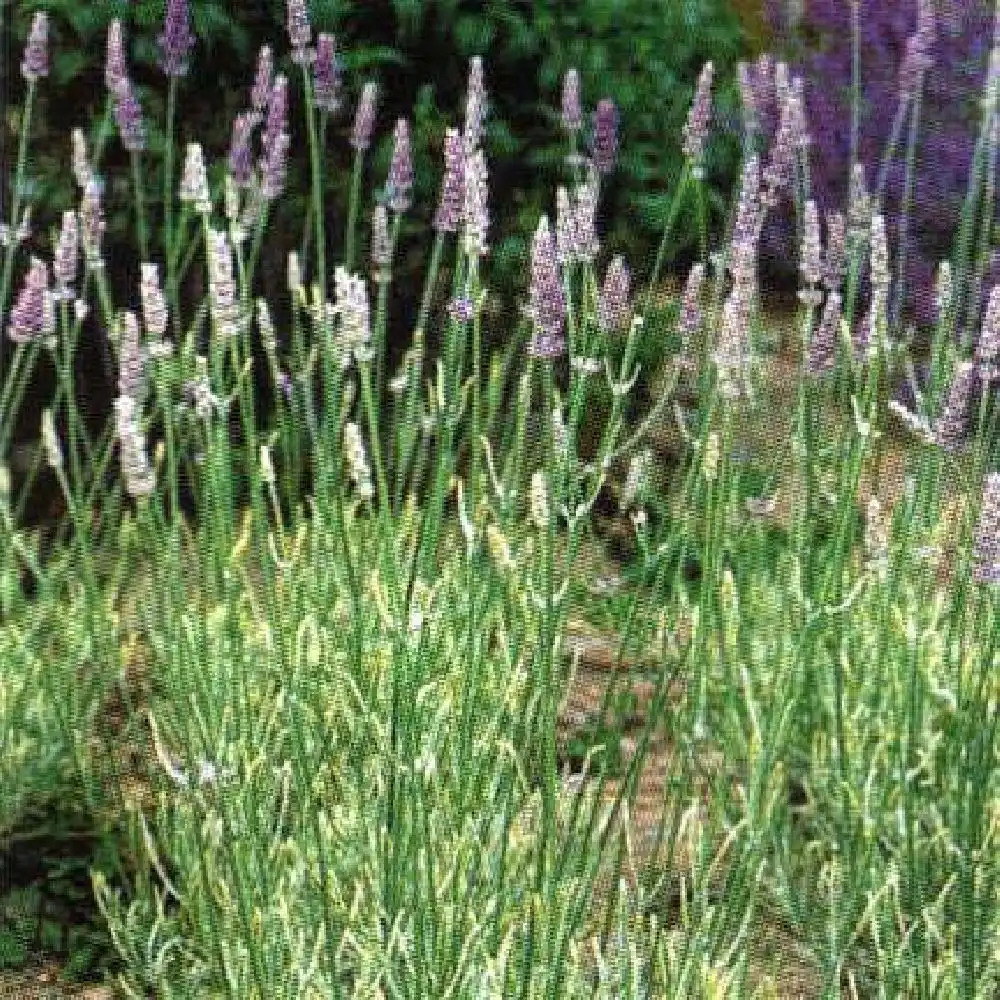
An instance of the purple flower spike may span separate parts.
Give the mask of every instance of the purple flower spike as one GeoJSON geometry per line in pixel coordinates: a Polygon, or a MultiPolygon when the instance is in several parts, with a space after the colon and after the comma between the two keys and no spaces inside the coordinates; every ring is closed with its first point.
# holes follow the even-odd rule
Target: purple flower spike
{"type": "Polygon", "coordinates": [[[287,28],[293,51],[292,60],[298,64],[306,64],[311,60],[312,54],[309,49],[312,38],[312,31],[307,8],[306,0],[287,0],[287,28]]]}
{"type": "Polygon", "coordinates": [[[282,132],[275,137],[265,151],[262,173],[261,195],[265,200],[272,201],[282,193],[285,185],[288,149],[290,144],[290,135],[286,132],[282,132]]]}
{"type": "Polygon", "coordinates": [[[47,263],[36,257],[32,257],[29,271],[10,316],[8,327],[8,338],[15,343],[24,343],[33,339],[43,333],[44,319],[44,299],[49,283],[47,263]]]}
{"type": "Polygon", "coordinates": [[[286,130],[287,116],[287,78],[282,74],[278,74],[275,78],[269,97],[265,131],[262,141],[265,151],[272,145],[278,135],[286,130]]]}
{"type": "Polygon", "coordinates": [[[404,214],[412,204],[411,191],[413,180],[413,171],[408,124],[405,119],[399,119],[396,125],[393,151],[387,186],[388,204],[395,214],[404,214]]]}
{"type": "Polygon", "coordinates": [[[445,172],[439,204],[433,223],[436,232],[456,232],[462,217],[465,179],[465,152],[461,134],[456,129],[447,129],[444,148],[445,164],[445,172]]]}
{"type": "Polygon", "coordinates": [[[231,141],[228,163],[230,172],[236,185],[243,188],[250,184],[252,173],[252,157],[250,145],[250,141],[253,128],[253,120],[252,113],[242,113],[234,120],[231,141]]]}
{"type": "Polygon", "coordinates": [[[388,214],[385,204],[377,204],[374,209],[372,222],[371,263],[377,270],[376,280],[383,280],[391,263],[392,247],[388,224],[388,214]]]}
{"type": "Polygon", "coordinates": [[[479,258],[486,256],[488,252],[486,237],[489,225],[488,198],[488,171],[485,156],[481,149],[477,149],[470,159],[466,160],[464,210],[465,226],[465,248],[467,255],[479,258]]]}
{"type": "Polygon", "coordinates": [[[562,98],[562,112],[561,123],[564,130],[570,133],[576,133],[582,126],[582,116],[580,94],[580,87],[578,71],[574,68],[570,68],[564,76],[562,98]]]}
{"type": "Polygon", "coordinates": [[[109,92],[116,97],[127,84],[127,78],[121,22],[115,18],[108,27],[105,78],[109,92]]]}
{"type": "Polygon", "coordinates": [[[252,108],[259,114],[263,115],[268,106],[270,98],[272,86],[273,62],[271,48],[267,45],[263,45],[259,52],[255,80],[252,90],[251,97],[252,108]]]}
{"type": "Polygon", "coordinates": [[[481,56],[475,56],[470,61],[470,69],[467,88],[467,96],[464,139],[468,155],[470,155],[477,145],[481,136],[483,119],[486,111],[486,96],[483,80],[483,65],[481,56]]]}
{"type": "Polygon", "coordinates": [[[318,38],[317,51],[314,67],[314,95],[316,106],[323,112],[329,114],[336,113],[340,107],[340,90],[339,67],[336,55],[335,37],[327,33],[321,33],[318,38]]]}
{"type": "Polygon", "coordinates": [[[188,69],[187,62],[188,55],[195,42],[195,38],[191,31],[189,23],[189,13],[187,0],[167,0],[166,13],[163,32],[157,40],[161,50],[161,66],[166,75],[173,77],[185,75],[188,69]]]}
{"type": "Polygon", "coordinates": [[[561,355],[565,347],[562,330],[566,312],[565,301],[555,254],[555,248],[547,217],[542,215],[533,242],[528,313],[533,321],[534,332],[527,351],[532,358],[550,359],[561,355]]]}
{"type": "Polygon", "coordinates": [[[21,69],[22,75],[29,83],[48,75],[49,70],[48,53],[48,18],[46,13],[37,11],[34,15],[28,39],[25,47],[21,69]]]}
{"type": "Polygon", "coordinates": [[[377,85],[373,82],[367,82],[364,87],[356,113],[351,140],[351,145],[359,152],[366,151],[370,146],[374,127],[375,113],[375,106],[377,95],[377,85]]]}
{"type": "Polygon", "coordinates": [[[615,255],[608,268],[598,302],[597,313],[597,322],[602,331],[610,333],[620,330],[624,324],[628,311],[628,299],[630,287],[630,272],[622,255],[615,255]]]}
{"type": "Polygon", "coordinates": [[[618,113],[614,102],[606,98],[600,101],[594,114],[593,143],[592,153],[594,165],[599,173],[607,175],[613,171],[617,154],[618,140],[617,134],[618,122],[618,113]]]}
{"type": "Polygon", "coordinates": [[[693,172],[696,178],[700,179],[704,173],[702,162],[705,142],[707,137],[711,113],[711,91],[714,69],[713,63],[709,60],[704,66],[699,77],[695,95],[683,133],[684,139],[683,152],[691,163],[693,172]]]}
{"type": "Polygon", "coordinates": [[[981,334],[975,350],[975,359],[979,367],[980,378],[987,382],[994,380],[1000,375],[1000,318],[1000,283],[991,289],[981,327],[981,334]]]}
{"type": "Polygon", "coordinates": [[[126,76],[117,96],[114,111],[123,147],[130,152],[138,152],[145,149],[145,132],[140,103],[134,93],[131,83],[126,76]]]}
{"type": "Polygon", "coordinates": [[[1000,472],[993,472],[986,476],[980,514],[974,538],[973,553],[973,580],[978,583],[1000,584],[1000,472]]]}
{"type": "Polygon", "coordinates": [[[841,314],[841,297],[838,292],[830,291],[827,295],[826,302],[819,327],[809,343],[808,366],[810,373],[820,376],[834,368],[836,363],[837,341],[839,333],[841,314]]]}

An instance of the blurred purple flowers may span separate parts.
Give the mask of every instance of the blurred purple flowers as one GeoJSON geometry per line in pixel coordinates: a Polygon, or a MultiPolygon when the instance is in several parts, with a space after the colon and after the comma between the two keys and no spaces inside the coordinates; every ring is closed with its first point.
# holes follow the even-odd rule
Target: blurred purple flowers
{"type": "Polygon", "coordinates": [[[30,83],[41,77],[47,76],[49,71],[48,54],[48,15],[44,12],[35,12],[24,52],[21,68],[22,76],[30,83]]]}
{"type": "Polygon", "coordinates": [[[592,156],[594,165],[599,174],[608,175],[614,170],[618,148],[618,112],[613,100],[606,98],[599,102],[593,116],[592,156]]]}
{"type": "Polygon", "coordinates": [[[314,98],[317,108],[326,115],[338,112],[341,102],[340,97],[340,69],[336,55],[336,45],[334,37],[327,33],[321,33],[318,38],[316,57],[314,64],[314,98]]]}
{"type": "Polygon", "coordinates": [[[387,185],[386,194],[389,207],[397,214],[404,214],[412,204],[411,193],[413,182],[413,167],[410,149],[409,128],[406,119],[399,119],[396,124],[394,135],[394,144],[387,185]]]}
{"type": "Polygon", "coordinates": [[[166,13],[163,32],[158,39],[161,55],[160,64],[165,74],[171,77],[183,76],[187,71],[187,57],[196,40],[189,27],[189,13],[187,0],[167,0],[166,13]]]}
{"type": "Polygon", "coordinates": [[[528,347],[529,356],[540,359],[551,359],[561,355],[565,347],[563,328],[566,312],[565,300],[560,277],[555,248],[547,216],[543,215],[539,221],[533,241],[531,264],[531,280],[529,292],[529,304],[526,311],[533,321],[533,335],[528,347]]]}

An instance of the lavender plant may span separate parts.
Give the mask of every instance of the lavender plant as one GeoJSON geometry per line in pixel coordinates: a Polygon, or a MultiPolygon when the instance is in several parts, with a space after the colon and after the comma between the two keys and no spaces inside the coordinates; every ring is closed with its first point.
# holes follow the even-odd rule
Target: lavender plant
{"type": "MultiPolygon", "coordinates": [[[[654,316],[650,286],[633,295],[634,268],[606,246],[597,223],[628,134],[610,97],[592,109],[590,149],[578,149],[580,75],[565,75],[561,119],[573,175],[532,222],[531,256],[508,345],[489,354],[482,338],[494,198],[484,134],[488,65],[471,60],[462,122],[445,134],[426,281],[413,340],[397,371],[382,359],[403,222],[420,194],[409,118],[381,123],[372,87],[364,91],[350,138],[356,164],[341,253],[329,242],[322,126],[336,93],[335,41],[315,31],[305,0],[290,0],[285,15],[292,71],[274,72],[279,40],[258,58],[256,78],[229,144],[187,143],[166,235],[145,218],[142,136],[117,28],[109,36],[108,85],[132,163],[139,309],[115,302],[104,273],[102,148],[75,137],[72,164],[81,204],[35,259],[9,239],[0,296],[14,360],[4,372],[0,459],[29,373],[44,349],[54,351],[59,386],[40,421],[41,452],[64,493],[75,533],[42,577],[39,604],[0,626],[13,674],[0,680],[0,735],[26,765],[3,773],[29,790],[32,754],[16,731],[56,746],[76,783],[145,868],[125,891],[103,867],[92,871],[94,893],[125,966],[120,984],[135,994],[295,997],[385,994],[563,996],[767,995],[752,929],[780,918],[806,945],[813,993],[869,992],[892,996],[987,996],[997,985],[996,857],[997,476],[988,408],[971,400],[971,384],[996,376],[995,296],[972,354],[953,339],[946,278],[933,352],[940,371],[914,413],[886,403],[885,374],[911,361],[890,307],[899,282],[892,229],[857,172],[850,203],[829,214],[802,197],[797,408],[789,439],[772,447],[778,485],[802,484],[781,552],[765,561],[758,503],[744,508],[738,434],[759,405],[760,252],[765,223],[804,182],[810,137],[801,81],[780,70],[776,140],[746,154],[730,229],[718,252],[692,266],[675,326],[683,351],[670,359],[661,397],[636,428],[624,425],[641,330],[654,316]],[[577,663],[564,655],[580,553],[597,496],[616,461],[631,469],[622,493],[638,543],[637,582],[618,613],[618,659],[656,639],[651,703],[622,775],[612,780],[595,746],[577,776],[561,773],[558,727],[577,663]],[[289,195],[292,113],[305,116],[310,246],[288,256],[289,337],[253,284],[274,211],[289,195]],[[115,364],[114,424],[90,441],[75,413],[72,358],[86,311],[98,312],[115,364]],[[686,449],[662,529],[652,530],[648,432],[670,405],[682,369],[700,380],[698,411],[681,429],[686,449]],[[858,538],[859,485],[896,412],[919,438],[901,498],[869,498],[858,538]],[[133,796],[93,739],[96,713],[113,686],[121,696],[124,734],[146,741],[145,798],[133,796]],[[655,832],[631,826],[648,797],[654,745],[666,733],[655,832]],[[602,379],[611,402],[591,453],[581,453],[591,386],[602,379]],[[392,154],[369,195],[361,184],[376,128],[391,132],[392,154]],[[250,381],[262,359],[275,389],[275,420],[259,414],[250,381]],[[133,657],[144,657],[158,688],[137,704],[127,678],[133,657]],[[197,482],[194,524],[180,516],[176,485],[185,466],[197,482]],[[957,554],[943,588],[922,562],[947,543],[957,554]],[[316,473],[304,506],[288,486],[305,451],[316,473]],[[204,292],[191,307],[177,292],[188,267],[202,272],[204,292]],[[688,583],[670,569],[687,549],[699,554],[701,577],[688,583]],[[86,511],[97,500],[113,512],[106,537],[91,531],[86,511]],[[371,233],[370,267],[355,266],[359,219],[371,233]],[[786,787],[794,776],[806,791],[793,812],[786,787]],[[250,480],[246,505],[235,503],[238,471],[250,480]],[[863,269],[872,287],[866,309],[856,301],[863,269]],[[38,684],[40,710],[29,708],[26,682],[38,684]],[[662,897],[675,891],[682,902],[667,916],[662,897]]],[[[682,135],[684,165],[667,216],[701,189],[714,67],[706,67],[682,135]]],[[[5,580],[12,552],[31,553],[4,475],[0,475],[5,580]]],[[[197,59],[173,4],[164,66],[197,59]]],[[[45,63],[37,32],[24,61],[28,109],[45,63]]],[[[994,121],[998,91],[989,85],[983,111],[994,121]]]]}

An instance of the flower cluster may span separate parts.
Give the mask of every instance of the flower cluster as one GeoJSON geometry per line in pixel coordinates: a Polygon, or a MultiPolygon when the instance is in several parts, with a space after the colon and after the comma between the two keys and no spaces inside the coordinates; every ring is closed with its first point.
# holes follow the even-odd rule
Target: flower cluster
{"type": "Polygon", "coordinates": [[[563,353],[565,342],[562,331],[566,312],[565,300],[555,250],[547,216],[543,215],[539,221],[533,241],[531,264],[531,280],[529,294],[529,305],[526,310],[533,323],[533,336],[528,348],[529,355],[536,358],[553,358],[563,353]]]}
{"type": "Polygon", "coordinates": [[[119,444],[121,465],[127,491],[133,498],[149,495],[155,487],[155,479],[146,454],[146,442],[140,421],[142,400],[146,392],[145,357],[140,344],[139,327],[135,314],[125,310],[121,316],[119,364],[119,394],[114,403],[117,436],[119,444]]]}
{"type": "Polygon", "coordinates": [[[127,73],[121,24],[116,18],[109,26],[107,41],[107,48],[105,76],[107,86],[114,100],[114,114],[123,146],[127,151],[134,153],[142,151],[145,147],[146,136],[141,108],[127,73]]]}

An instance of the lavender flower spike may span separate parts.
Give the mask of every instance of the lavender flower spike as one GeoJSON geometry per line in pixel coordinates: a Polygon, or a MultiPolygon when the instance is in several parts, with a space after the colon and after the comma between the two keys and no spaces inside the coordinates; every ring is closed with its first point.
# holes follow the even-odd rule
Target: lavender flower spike
{"type": "Polygon", "coordinates": [[[202,147],[199,143],[193,142],[187,145],[185,161],[182,174],[179,196],[181,203],[193,203],[197,212],[203,215],[209,215],[212,210],[212,205],[203,157],[202,147]]]}
{"type": "Polygon", "coordinates": [[[252,175],[252,156],[250,144],[253,127],[252,113],[242,113],[234,119],[228,162],[229,171],[235,184],[239,187],[246,187],[250,184],[252,175]]]}
{"type": "Polygon", "coordinates": [[[53,268],[57,287],[57,297],[61,299],[70,299],[74,297],[72,287],[75,282],[78,266],[79,242],[79,233],[76,214],[73,210],[63,211],[61,230],[54,256],[53,268]]]}
{"type": "Polygon", "coordinates": [[[475,56],[470,61],[470,69],[467,90],[467,96],[464,138],[467,154],[471,156],[472,152],[478,144],[482,131],[482,124],[486,109],[486,95],[483,82],[483,65],[481,56],[475,56]]]}
{"type": "Polygon", "coordinates": [[[465,220],[465,251],[467,255],[482,259],[487,253],[486,236],[489,224],[488,205],[488,176],[485,155],[481,149],[477,149],[466,165],[464,214],[465,220]]]}
{"type": "Polygon", "coordinates": [[[373,212],[372,225],[371,254],[371,265],[377,269],[375,280],[380,281],[388,280],[388,271],[391,261],[391,239],[389,231],[387,210],[385,204],[377,204],[373,212]]]}
{"type": "Polygon", "coordinates": [[[593,163],[599,173],[606,175],[613,171],[617,154],[618,140],[617,136],[618,114],[614,102],[606,98],[599,102],[594,114],[594,122],[592,148],[593,163]]]}
{"type": "Polygon", "coordinates": [[[114,111],[123,147],[131,153],[139,152],[145,149],[146,139],[141,107],[135,95],[130,81],[126,76],[117,95],[114,111]]]}
{"type": "Polygon", "coordinates": [[[1000,472],[993,472],[986,476],[980,515],[974,538],[973,553],[973,580],[978,583],[1000,584],[1000,472]]]}
{"type": "Polygon", "coordinates": [[[336,55],[336,43],[333,34],[321,33],[318,38],[316,58],[314,65],[314,97],[316,105],[322,113],[333,114],[339,110],[341,104],[340,93],[339,64],[336,55]]]}
{"type": "Polygon", "coordinates": [[[534,358],[549,359],[559,356],[564,350],[565,342],[562,332],[566,311],[565,301],[559,274],[554,245],[547,216],[543,215],[540,220],[533,241],[528,313],[533,321],[534,333],[528,348],[529,355],[534,358]]]}
{"type": "Polygon", "coordinates": [[[683,150],[685,155],[691,163],[693,175],[699,180],[704,174],[703,160],[704,146],[707,136],[711,112],[711,91],[714,69],[713,62],[705,62],[698,80],[695,96],[683,131],[684,141],[683,150]]]}
{"type": "Polygon", "coordinates": [[[48,15],[44,12],[35,12],[29,35],[24,51],[21,68],[22,76],[30,83],[41,77],[47,76],[49,71],[48,50],[48,15]]]}
{"type": "Polygon", "coordinates": [[[272,85],[273,65],[272,54],[270,46],[264,44],[259,51],[255,80],[251,94],[251,101],[253,109],[258,115],[263,115],[269,103],[272,85]]]}
{"type": "Polygon", "coordinates": [[[189,53],[195,42],[195,38],[190,29],[188,4],[187,0],[167,0],[166,13],[163,32],[158,38],[161,54],[160,64],[165,74],[171,77],[186,75],[188,69],[187,60],[189,53]]]}
{"type": "Polygon", "coordinates": [[[399,119],[396,124],[392,157],[387,185],[387,197],[390,208],[397,214],[404,214],[412,204],[411,193],[413,181],[413,169],[410,149],[409,130],[406,119],[399,119]]]}
{"type": "Polygon", "coordinates": [[[44,294],[48,289],[48,265],[38,257],[32,257],[29,271],[11,313],[8,328],[8,338],[15,343],[24,343],[33,339],[43,333],[43,304],[44,294]]]}
{"type": "Polygon", "coordinates": [[[994,286],[991,290],[982,324],[980,337],[975,352],[975,359],[979,367],[980,376],[985,383],[1000,378],[1000,284],[994,286]]]}
{"type": "Polygon", "coordinates": [[[110,93],[115,97],[119,94],[127,82],[127,72],[125,60],[121,21],[115,18],[108,27],[105,76],[106,84],[110,93]]]}
{"type": "Polygon", "coordinates": [[[599,326],[606,334],[622,329],[628,312],[628,298],[630,286],[630,272],[622,255],[616,255],[610,263],[598,301],[597,320],[599,326]]]}
{"type": "Polygon", "coordinates": [[[445,170],[439,204],[433,222],[436,232],[456,232],[462,216],[465,181],[465,152],[461,134],[455,129],[447,129],[444,146],[445,170]]]}
{"type": "Polygon", "coordinates": [[[300,65],[306,64],[311,61],[312,55],[309,49],[312,38],[312,31],[307,8],[306,0],[287,0],[286,8],[287,12],[287,28],[293,51],[292,60],[300,65]]]}
{"type": "Polygon", "coordinates": [[[375,105],[378,91],[377,84],[371,81],[365,84],[356,113],[351,140],[351,145],[359,152],[366,151],[370,146],[373,132],[375,115],[375,105]]]}
{"type": "Polygon", "coordinates": [[[570,68],[564,76],[562,98],[562,113],[561,122],[563,129],[571,134],[576,132],[582,127],[582,115],[580,97],[580,87],[578,71],[574,68],[570,68]]]}

